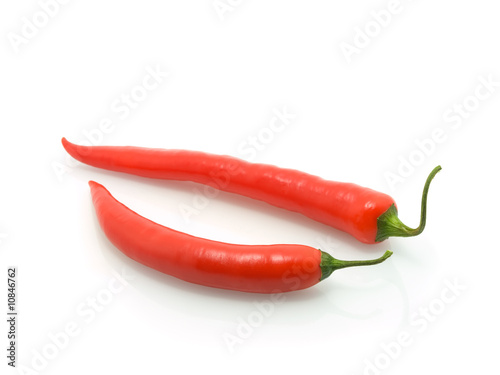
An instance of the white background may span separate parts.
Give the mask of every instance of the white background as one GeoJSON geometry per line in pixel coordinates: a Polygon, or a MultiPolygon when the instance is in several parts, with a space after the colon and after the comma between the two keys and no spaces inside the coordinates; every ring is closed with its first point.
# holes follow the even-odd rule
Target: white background
{"type": "MultiPolygon", "coordinates": [[[[340,2],[318,1],[221,1],[219,10],[209,0],[193,2],[72,1],[44,11],[37,1],[2,2],[0,20],[3,36],[0,48],[0,140],[1,180],[0,209],[1,311],[7,310],[7,266],[18,267],[18,366],[24,366],[24,373],[70,374],[107,373],[188,373],[247,374],[290,373],[355,374],[490,373],[498,354],[498,209],[498,136],[500,89],[499,8],[496,1],[402,1],[391,5],[383,1],[340,2]],[[347,235],[303,217],[252,200],[224,193],[205,201],[201,187],[191,183],[152,181],[72,164],[59,142],[62,136],[81,144],[88,134],[94,143],[200,150],[298,169],[330,179],[355,182],[390,194],[397,200],[402,220],[410,226],[418,224],[421,190],[428,172],[439,163],[443,168],[431,186],[427,230],[417,238],[390,240],[378,245],[362,245],[347,235]],[[312,289],[286,294],[283,303],[268,305],[269,296],[225,291],[192,285],[151,270],[128,259],[107,241],[97,224],[87,183],[90,178],[102,183],[123,203],[156,222],[191,234],[222,241],[253,244],[296,243],[319,247],[341,259],[370,259],[390,248],[395,254],[383,265],[339,271],[312,289]],[[295,116],[279,131],[268,130],[276,111],[286,111],[295,116]],[[169,73],[146,91],[139,88],[151,69],[169,73]],[[116,109],[130,92],[146,95],[128,111],[116,109]],[[415,143],[441,132],[441,144],[427,142],[426,156],[415,143]],[[70,324],[77,333],[65,341],[61,333],[70,324]],[[240,341],[230,348],[224,338],[239,335],[240,341]],[[187,220],[180,207],[198,207],[187,220]],[[116,289],[125,275],[125,287],[110,295],[109,284],[116,289]],[[394,187],[387,178],[404,172],[394,187]],[[97,132],[101,123],[108,122],[107,134],[97,132]],[[249,332],[241,332],[245,322],[256,326],[249,332]],[[411,158],[416,166],[398,171],[411,158]],[[357,50],[348,56],[343,52],[348,44],[357,50]],[[257,137],[259,150],[248,143],[251,137],[257,137]],[[405,347],[394,343],[406,334],[405,347]],[[255,305],[267,306],[265,318],[255,305]],[[52,344],[53,336],[59,337],[59,349],[52,344]],[[450,282],[465,288],[451,291],[450,282]],[[488,89],[481,81],[497,82],[488,89]],[[367,27],[372,36],[361,36],[367,27]]],[[[6,354],[8,326],[4,323],[0,337],[2,353],[6,354]]],[[[7,360],[3,354],[0,365],[4,374],[7,360]]]]}

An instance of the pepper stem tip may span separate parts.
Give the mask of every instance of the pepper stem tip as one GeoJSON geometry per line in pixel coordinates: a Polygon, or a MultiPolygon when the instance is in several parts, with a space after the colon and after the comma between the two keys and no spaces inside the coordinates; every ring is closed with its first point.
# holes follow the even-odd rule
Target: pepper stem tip
{"type": "Polygon", "coordinates": [[[358,266],[365,266],[378,264],[383,262],[391,256],[393,252],[388,250],[380,257],[375,259],[365,260],[356,260],[352,261],[346,260],[340,260],[333,257],[329,254],[320,250],[321,252],[321,261],[320,266],[322,274],[320,280],[323,280],[330,276],[333,272],[339,269],[358,266]]]}
{"type": "Polygon", "coordinates": [[[421,205],[421,214],[419,226],[416,228],[411,228],[402,223],[398,216],[397,210],[394,204],[391,205],[388,210],[381,215],[377,220],[377,233],[375,241],[380,242],[390,237],[409,237],[416,236],[422,233],[426,225],[427,209],[427,200],[429,188],[432,181],[436,175],[442,168],[439,165],[433,169],[426,180],[423,191],[421,205]]]}

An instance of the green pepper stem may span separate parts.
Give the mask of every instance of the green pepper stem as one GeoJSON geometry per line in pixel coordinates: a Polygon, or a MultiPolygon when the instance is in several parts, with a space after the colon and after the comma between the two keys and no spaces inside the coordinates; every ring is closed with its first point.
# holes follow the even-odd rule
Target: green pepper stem
{"type": "Polygon", "coordinates": [[[436,166],[429,175],[424,186],[421,205],[421,214],[420,223],[417,228],[411,228],[402,223],[398,216],[397,210],[394,204],[390,206],[388,210],[377,219],[377,235],[375,241],[380,242],[390,237],[409,237],[416,236],[423,232],[426,225],[427,209],[427,198],[430,185],[436,174],[442,169],[441,166],[436,166]]]}
{"type": "Polygon", "coordinates": [[[321,252],[321,261],[320,266],[322,274],[320,280],[323,280],[331,275],[335,271],[339,269],[357,266],[366,266],[371,265],[378,264],[384,261],[388,258],[393,254],[391,251],[386,251],[383,256],[376,259],[366,260],[357,260],[353,261],[341,260],[334,258],[329,254],[320,250],[321,252]]]}

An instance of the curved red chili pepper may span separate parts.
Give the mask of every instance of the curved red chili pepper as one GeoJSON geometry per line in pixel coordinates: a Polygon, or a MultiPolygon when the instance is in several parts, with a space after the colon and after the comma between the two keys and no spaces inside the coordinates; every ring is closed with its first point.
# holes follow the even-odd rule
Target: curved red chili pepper
{"type": "Polygon", "coordinates": [[[420,226],[415,229],[406,226],[398,218],[395,202],[389,195],[351,183],[329,181],[297,170],[285,169],[270,165],[251,163],[229,156],[216,155],[194,151],[157,149],[135,147],[105,146],[81,146],[73,144],[63,138],[62,143],[67,152],[76,159],[91,166],[145,177],[161,179],[191,181],[208,185],[221,190],[242,195],[269,203],[275,206],[297,212],[317,221],[349,233],[362,242],[370,244],[382,241],[392,236],[410,237],[420,234],[425,227],[427,195],[430,183],[441,167],[436,167],[427,178],[422,198],[420,226]]]}
{"type": "Polygon", "coordinates": [[[93,181],[89,181],[92,199],[100,226],[110,241],[127,256],[144,265],[186,281],[212,287],[248,292],[263,293],[277,293],[305,289],[328,277],[335,270],[348,267],[370,265],[380,263],[393,254],[389,250],[379,259],[360,261],[345,261],[336,259],[324,252],[308,246],[290,244],[268,245],[238,245],[209,240],[193,236],[168,228],[143,217],[128,208],[113,197],[105,187],[93,181]]]}

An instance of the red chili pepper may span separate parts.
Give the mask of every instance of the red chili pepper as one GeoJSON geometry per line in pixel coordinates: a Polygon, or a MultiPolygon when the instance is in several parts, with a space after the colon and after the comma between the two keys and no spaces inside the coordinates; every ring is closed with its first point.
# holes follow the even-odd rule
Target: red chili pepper
{"type": "Polygon", "coordinates": [[[90,181],[91,194],[99,223],[109,240],[127,256],[144,265],[186,281],[207,286],[247,292],[264,293],[277,293],[305,289],[328,277],[334,271],[342,268],[378,264],[391,256],[392,252],[388,251],[379,259],[358,261],[345,261],[336,259],[322,251],[308,246],[291,244],[265,245],[238,245],[214,241],[192,236],[169,228],[142,217],[115,199],[106,188],[94,181],[90,181]]]}
{"type": "Polygon", "coordinates": [[[330,181],[292,169],[285,169],[270,165],[251,163],[229,156],[223,156],[194,151],[157,149],[134,147],[106,146],[81,146],[73,144],[63,138],[62,143],[67,152],[76,159],[86,164],[105,169],[146,177],[159,179],[192,181],[210,186],[225,191],[242,195],[269,203],[275,206],[297,212],[317,221],[349,233],[362,242],[370,244],[380,242],[392,236],[408,237],[420,234],[425,229],[427,196],[430,183],[441,167],[436,167],[429,176],[425,184],[421,206],[421,217],[419,226],[413,229],[402,223],[398,217],[395,201],[389,195],[350,183],[330,181]]]}

